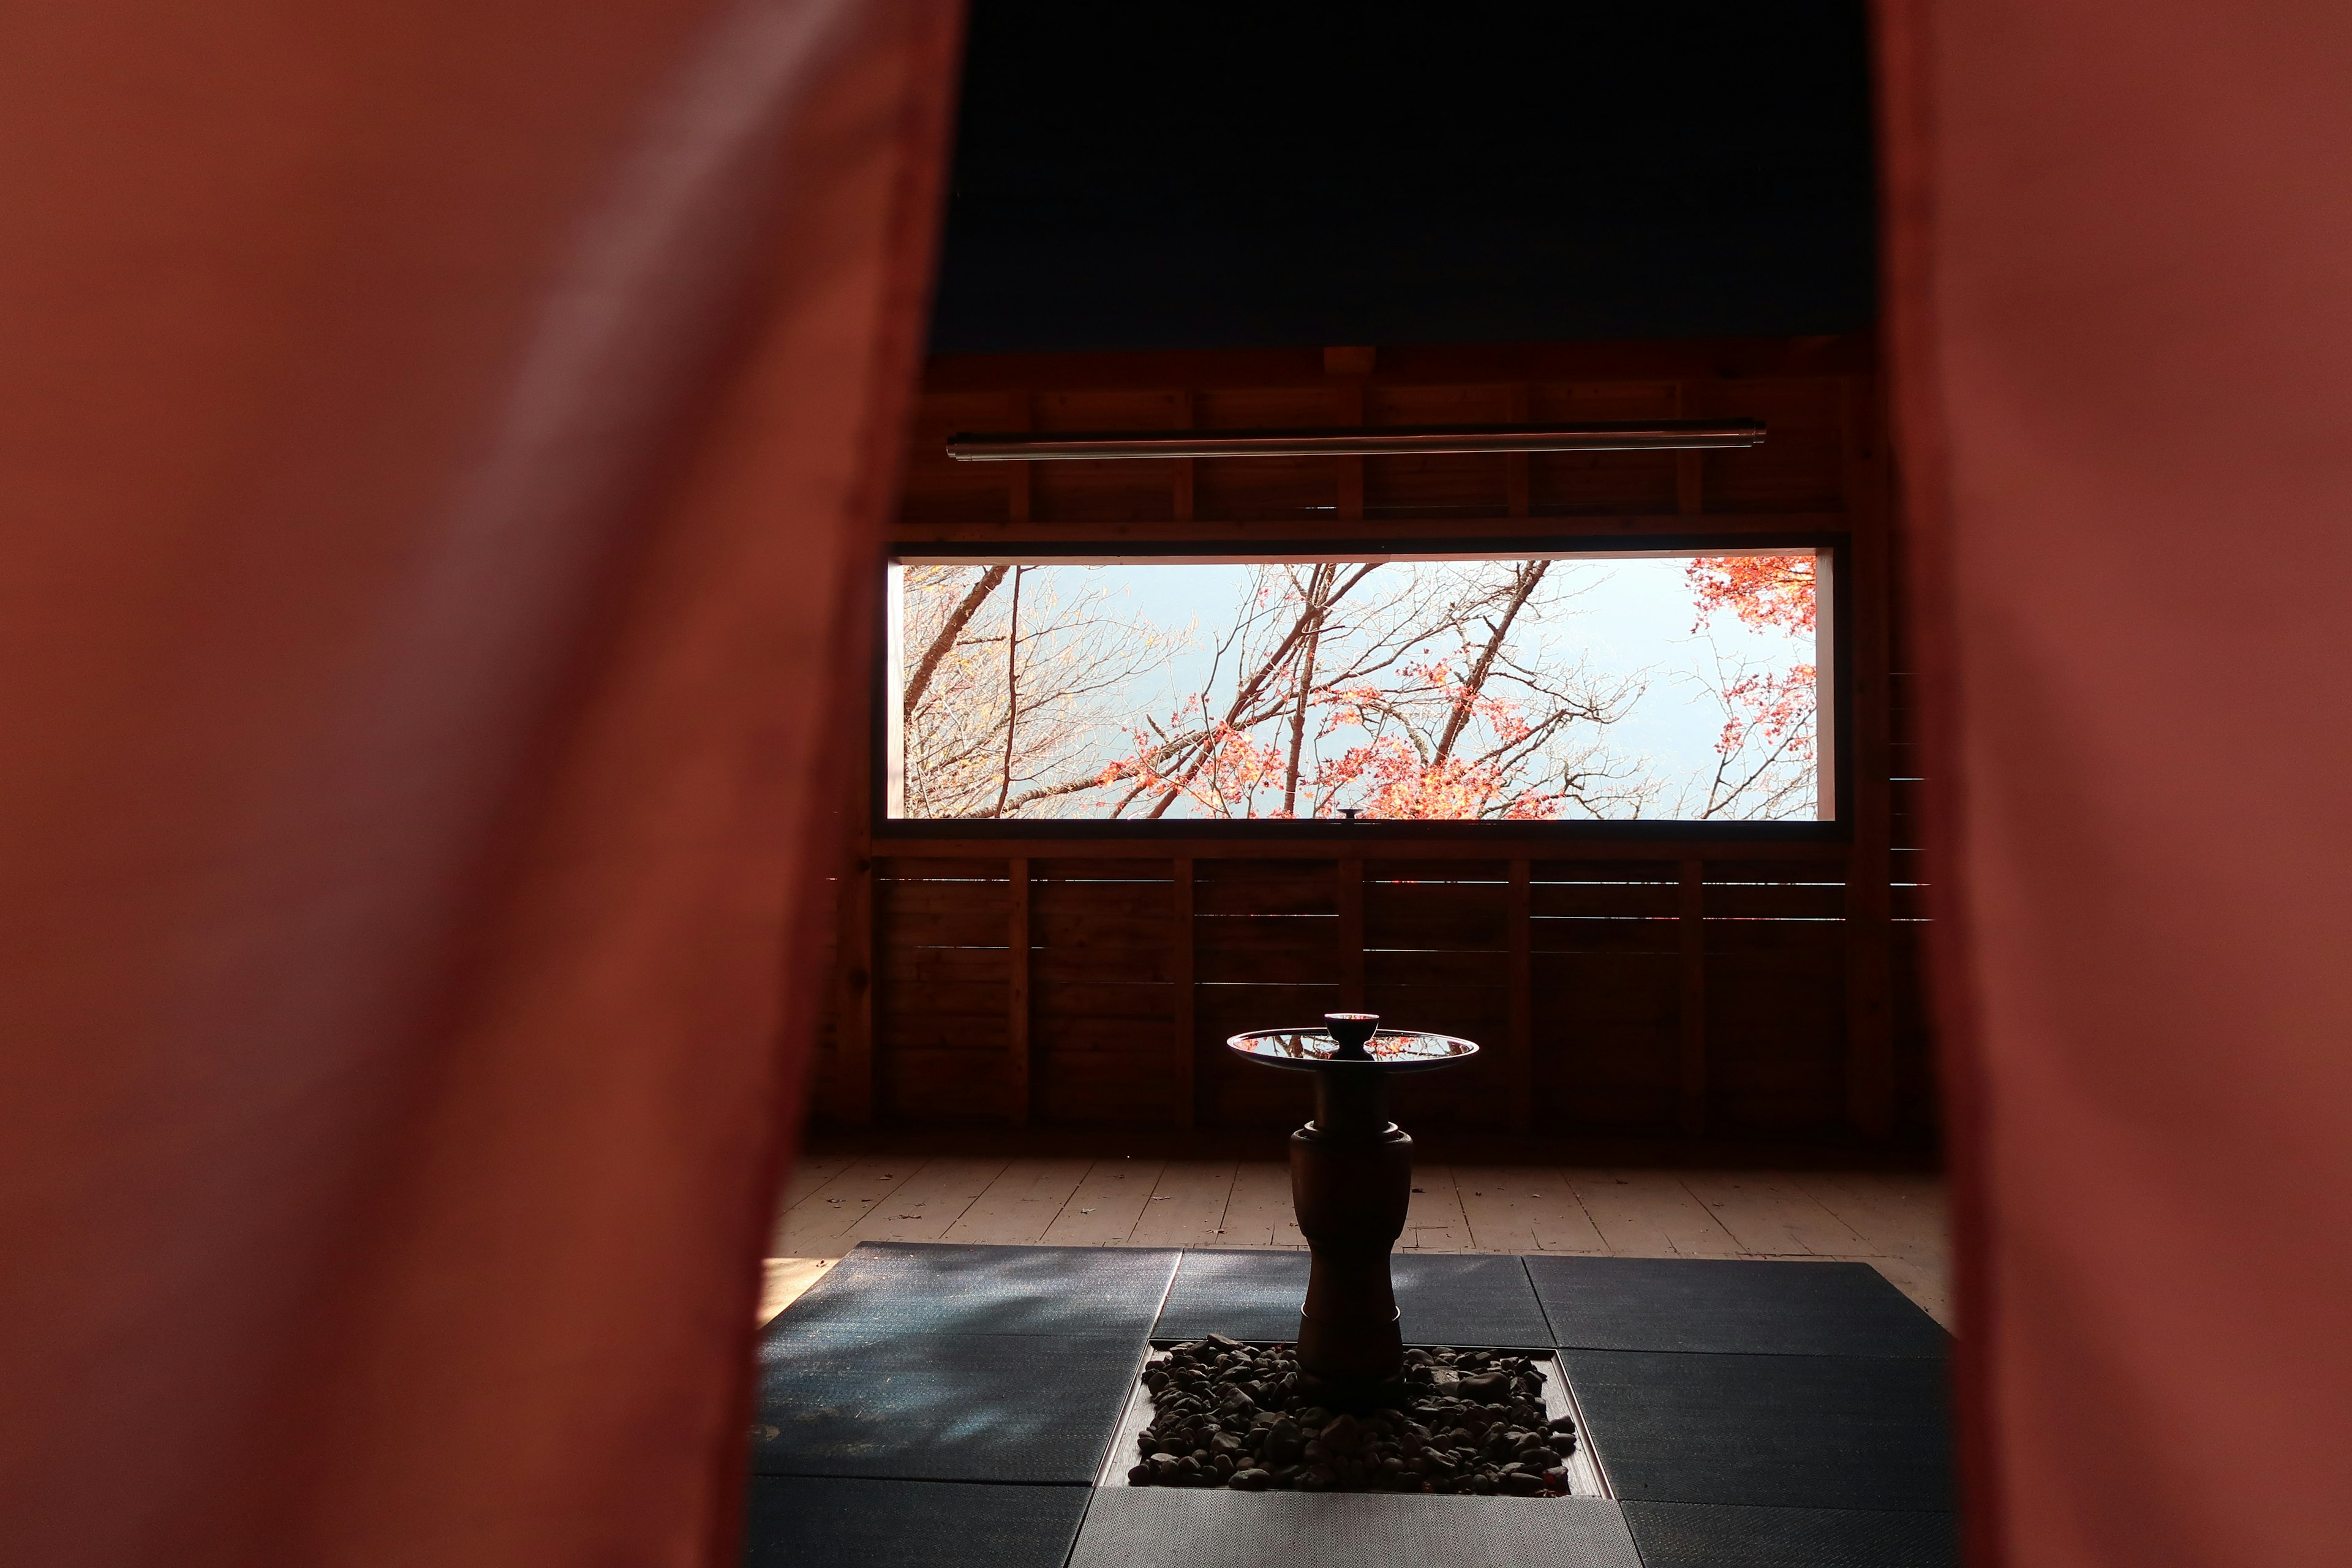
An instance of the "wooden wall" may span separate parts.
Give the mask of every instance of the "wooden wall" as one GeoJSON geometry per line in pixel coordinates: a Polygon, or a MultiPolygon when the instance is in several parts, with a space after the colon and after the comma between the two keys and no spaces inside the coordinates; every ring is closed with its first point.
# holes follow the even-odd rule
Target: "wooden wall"
{"type": "Polygon", "coordinates": [[[1918,992],[1916,784],[1889,580],[1886,477],[1872,345],[1852,338],[1790,342],[1009,358],[934,362],[910,444],[896,544],[1003,547],[1041,541],[1597,540],[1831,536],[1845,543],[1850,838],[1557,837],[1499,824],[1444,838],[1366,823],[1346,835],[1159,838],[1122,826],[1087,838],[947,837],[853,818],[817,1096],[820,1113],[843,1122],[1257,1126],[1295,1122],[1306,1113],[1302,1084],[1226,1059],[1223,1037],[1351,1005],[1487,1046],[1474,1067],[1412,1083],[1400,1108],[1419,1127],[1503,1135],[1906,1143],[1931,1136],[1935,1091],[1918,992]],[[1763,418],[1769,439],[1748,451],[957,466],[940,449],[953,430],[1213,427],[1707,416],[1763,418]]]}

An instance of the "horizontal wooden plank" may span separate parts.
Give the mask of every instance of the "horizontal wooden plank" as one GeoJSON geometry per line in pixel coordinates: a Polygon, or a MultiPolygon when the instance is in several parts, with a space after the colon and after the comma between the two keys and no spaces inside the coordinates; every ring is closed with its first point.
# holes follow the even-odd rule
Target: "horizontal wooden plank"
{"type": "Polygon", "coordinates": [[[1078,982],[1040,978],[1032,971],[1032,1017],[1040,1020],[1051,1017],[1097,1017],[1118,1020],[1152,1019],[1163,1021],[1173,1016],[1178,989],[1172,984],[1099,980],[1078,982]]]}
{"type": "MultiPolygon", "coordinates": [[[[1555,849],[1530,861],[1530,880],[1534,885],[1593,881],[1680,884],[1680,859],[1664,855],[1654,847],[1633,850],[1622,858],[1582,856],[1555,849]]],[[[1756,846],[1760,854],[1766,847],[1756,846]]]]}
{"type": "Polygon", "coordinates": [[[1531,1000],[1536,1020],[1535,1034],[1541,1038],[1558,1038],[1572,1044],[1610,1033],[1663,1037],[1679,1016],[1679,989],[1648,988],[1641,989],[1591,989],[1565,993],[1538,989],[1531,1000]]]}
{"type": "Polygon", "coordinates": [[[1709,884],[1703,891],[1705,916],[1710,920],[1843,920],[1846,903],[1846,890],[1843,882],[1822,884],[1773,883],[1709,884]]]}
{"type": "Polygon", "coordinates": [[[1255,944],[1213,945],[1203,942],[1194,954],[1196,978],[1203,984],[1337,984],[1339,970],[1339,957],[1335,945],[1327,944],[1318,948],[1278,947],[1255,944]]]}
{"type": "Polygon", "coordinates": [[[1562,1135],[1581,1132],[1615,1132],[1622,1134],[1658,1134],[1671,1131],[1676,1124],[1678,1105],[1672,1092],[1604,1091],[1580,1089],[1546,1094],[1542,1102],[1542,1118],[1535,1131],[1562,1135]]]}
{"type": "Polygon", "coordinates": [[[1033,987],[1041,991],[1050,985],[1097,982],[1134,984],[1161,984],[1176,982],[1183,973],[1183,955],[1167,945],[1153,949],[1108,950],[1033,949],[1030,957],[1033,987]]]}
{"type": "Polygon", "coordinates": [[[1006,882],[940,881],[904,880],[878,884],[876,890],[876,908],[886,915],[983,913],[1002,919],[1011,908],[1011,885],[1006,882]]]}
{"type": "Polygon", "coordinates": [[[1364,955],[1366,984],[1374,985],[1428,986],[1477,986],[1500,994],[1508,982],[1508,954],[1499,952],[1462,953],[1399,950],[1371,950],[1364,955]]]}
{"type": "MultiPolygon", "coordinates": [[[[1507,825],[1467,825],[1438,836],[1418,837],[1419,825],[1399,825],[1392,829],[1367,822],[1348,831],[1343,844],[1348,853],[1375,853],[1385,859],[1459,859],[1465,851],[1455,832],[1475,835],[1480,853],[1498,857],[1572,858],[1582,863],[1622,860],[1641,863],[1689,857],[1728,865],[1754,859],[1842,864],[1851,857],[1851,846],[1834,839],[1729,838],[1715,837],[1682,838],[1577,837],[1571,839],[1519,833],[1507,825]]],[[[1202,885],[1218,881],[1225,867],[1301,861],[1334,866],[1344,847],[1333,838],[1152,837],[1108,824],[1081,840],[1047,837],[968,838],[895,837],[880,829],[873,841],[875,851],[907,864],[930,856],[948,860],[984,853],[1040,857],[1069,853],[1078,841],[1102,855],[1183,853],[1195,858],[1196,877],[1202,885]]]]}
{"type": "Polygon", "coordinates": [[[1009,857],[1013,851],[987,847],[976,853],[966,851],[933,856],[918,849],[909,854],[883,850],[878,847],[874,871],[878,885],[887,886],[897,882],[938,880],[1005,883],[1009,879],[1009,857]]]}
{"type": "MultiPolygon", "coordinates": [[[[1877,362],[1870,336],[1860,332],[1837,338],[1646,339],[1382,347],[1366,384],[1368,397],[1386,395],[1391,388],[1504,383],[1528,385],[1531,418],[1615,418],[1610,414],[1563,411],[1617,406],[1612,399],[1660,395],[1662,389],[1689,379],[1725,394],[1788,380],[1831,380],[1870,374],[1877,362]]],[[[1301,347],[933,357],[923,369],[921,407],[963,408],[962,427],[985,427],[974,408],[1002,409],[1009,391],[1136,390],[1217,387],[1311,388],[1328,397],[1327,363],[1320,348],[1301,347]]],[[[1658,416],[1679,406],[1645,405],[1623,417],[1658,416]]],[[[1712,413],[1741,412],[1728,401],[1712,413]]]]}
{"type": "Polygon", "coordinates": [[[1066,930],[1077,921],[1171,922],[1175,916],[1172,884],[1040,883],[1033,885],[1032,910],[1034,917],[1062,921],[1066,930]]]}
{"type": "Polygon", "coordinates": [[[1701,922],[1703,937],[1709,953],[1792,953],[1843,951],[1846,942],[1845,922],[1838,918],[1774,919],[1709,917],[1701,922]]]}
{"type": "Polygon", "coordinates": [[[1533,920],[1530,923],[1530,952],[1539,962],[1547,953],[1570,957],[1603,954],[1635,956],[1679,953],[1679,926],[1675,921],[1653,917],[1624,921],[1586,918],[1533,920]]]}
{"type": "Polygon", "coordinates": [[[1594,1037],[1580,1040],[1574,1049],[1563,1047],[1540,1052],[1537,1061],[1537,1078],[1581,1092],[1639,1091],[1672,1095],[1679,1082],[1678,1039],[1662,1032],[1648,1036],[1594,1037]]]}
{"type": "Polygon", "coordinates": [[[1336,983],[1317,984],[1203,984],[1194,988],[1196,1026],[1201,1040],[1213,1042],[1250,1029],[1317,1025],[1325,1012],[1338,1009],[1339,988],[1336,983]]]}
{"type": "MultiPolygon", "coordinates": [[[[1815,1009],[1825,1015],[1843,1012],[1843,978],[1840,967],[1825,964],[1800,969],[1761,964],[1745,973],[1732,973],[1708,986],[1709,1006],[1722,1012],[1727,1024],[1764,1030],[1780,1026],[1780,1020],[1810,1016],[1815,1009]]],[[[1710,959],[1710,973],[1730,967],[1710,959]]]]}
{"type": "Polygon", "coordinates": [[[1176,1053],[1169,1017],[1139,1018],[1091,1014],[1083,1016],[1044,1015],[1032,1018],[1032,1047],[1038,1051],[1113,1055],[1139,1059],[1173,1059],[1176,1053]]]}
{"type": "Polygon", "coordinates": [[[1037,857],[1031,859],[1032,880],[1042,885],[1075,884],[1164,884],[1172,881],[1172,859],[1166,855],[1136,858],[1037,857]]]}
{"type": "MultiPolygon", "coordinates": [[[[1453,1033],[1440,1018],[1467,1020],[1499,1028],[1508,1013],[1508,997],[1502,984],[1479,984],[1474,981],[1431,984],[1394,984],[1379,975],[1368,978],[1366,995],[1370,1009],[1382,1013],[1382,1027],[1423,1028],[1453,1033]]],[[[1500,1049],[1500,1036],[1480,1042],[1490,1049],[1500,1049]]]]}
{"type": "Polygon", "coordinates": [[[1367,886],[1364,901],[1364,931],[1367,946],[1501,951],[1507,945],[1507,887],[1448,884],[1409,886],[1388,883],[1367,886]]]}
{"type": "MultiPolygon", "coordinates": [[[[1270,535],[1289,542],[1427,542],[1433,521],[1443,521],[1450,534],[1497,541],[1526,540],[1554,547],[1565,537],[1592,544],[1627,545],[1652,536],[1687,536],[1696,529],[1727,535],[1847,532],[1853,521],[1842,509],[1780,506],[1710,510],[1702,519],[1680,512],[1672,485],[1654,472],[1633,491],[1565,482],[1555,492],[1536,497],[1530,516],[1511,516],[1483,510],[1449,510],[1436,516],[1372,512],[1360,521],[1338,522],[1310,501],[1282,510],[1223,510],[1183,522],[1149,515],[1122,515],[1097,520],[1043,519],[1023,533],[1028,538],[1077,538],[1087,543],[1127,544],[1222,542],[1261,547],[1270,535]]],[[[890,531],[891,543],[903,550],[931,544],[1010,546],[1002,491],[972,496],[964,505],[943,496],[912,503],[890,531]]]]}
{"type": "Polygon", "coordinates": [[[1196,917],[1192,926],[1192,939],[1197,949],[1221,951],[1244,948],[1296,951],[1322,951],[1337,947],[1339,925],[1336,915],[1226,915],[1196,917]]]}
{"type": "Polygon", "coordinates": [[[1065,1123],[1174,1121],[1178,1079],[1173,1064],[1101,1055],[1048,1054],[1037,1059],[1032,1090],[1036,1114],[1043,1120],[1065,1123]]]}
{"type": "Polygon", "coordinates": [[[1675,883],[1617,883],[1600,881],[1530,883],[1529,910],[1535,918],[1672,918],[1678,913],[1679,889],[1675,883]]]}
{"type": "Polygon", "coordinates": [[[1664,1041],[1675,1032],[1680,1014],[1680,989],[1644,988],[1617,990],[1591,989],[1562,994],[1539,991],[1535,997],[1533,1035],[1540,1048],[1547,1044],[1569,1052],[1606,1046],[1612,1049],[1627,1042],[1664,1041]]]}
{"type": "Polygon", "coordinates": [[[1507,859],[1450,859],[1434,858],[1422,860],[1367,859],[1363,865],[1369,900],[1371,889],[1385,883],[1399,883],[1417,887],[1443,884],[1507,887],[1510,862],[1507,859]]]}
{"type": "Polygon", "coordinates": [[[877,984],[886,979],[911,985],[940,984],[970,982],[992,983],[1001,986],[1010,979],[1010,949],[929,947],[926,948],[883,948],[876,953],[877,984]]]}
{"type": "Polygon", "coordinates": [[[1181,933],[1171,915],[1138,916],[1122,914],[1101,914],[1059,910],[1048,912],[1033,910],[1030,925],[1032,948],[1080,952],[1122,952],[1166,948],[1177,941],[1181,933]]]}
{"type": "Polygon", "coordinates": [[[1003,1053],[1008,1037],[1008,1020],[1003,1011],[967,1015],[911,1013],[882,1008],[877,1011],[877,1038],[890,1052],[916,1050],[987,1055],[1003,1053]]]}
{"type": "Polygon", "coordinates": [[[1207,875],[1212,868],[1221,872],[1228,867],[1244,863],[1208,861],[1198,867],[1194,893],[1196,916],[1202,918],[1266,915],[1335,916],[1338,909],[1336,867],[1319,867],[1309,861],[1293,874],[1281,874],[1279,869],[1253,865],[1247,876],[1207,875]]]}
{"type": "Polygon", "coordinates": [[[877,977],[875,994],[878,1004],[895,1016],[916,1015],[978,1016],[1005,1010],[1010,988],[1004,976],[993,981],[944,981],[909,977],[902,973],[887,971],[877,977]]]}
{"type": "Polygon", "coordinates": [[[909,1119],[964,1121],[1002,1120],[1006,1108],[1002,1051],[992,1056],[903,1046],[889,1052],[883,1063],[885,1099],[893,1114],[909,1119]]]}
{"type": "Polygon", "coordinates": [[[1706,883],[1789,882],[1801,884],[1840,880],[1838,877],[1827,875],[1819,862],[1807,858],[1786,856],[1718,859],[1711,855],[1706,858],[1702,879],[1706,883]]]}
{"type": "Polygon", "coordinates": [[[1009,911],[934,912],[904,913],[886,908],[877,918],[877,943],[892,948],[950,947],[971,948],[1003,948],[1010,946],[1009,911]]]}

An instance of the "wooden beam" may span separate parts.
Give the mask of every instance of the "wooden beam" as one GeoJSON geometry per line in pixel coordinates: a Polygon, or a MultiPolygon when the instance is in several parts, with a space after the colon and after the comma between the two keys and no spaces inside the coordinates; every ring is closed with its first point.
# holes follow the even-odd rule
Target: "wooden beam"
{"type": "Polygon", "coordinates": [[[1531,860],[1523,857],[1510,860],[1507,929],[1508,1079],[1511,1091],[1510,1127],[1522,1135],[1532,1131],[1538,1079],[1532,1026],[1531,928],[1531,860]]]}
{"type": "MultiPolygon", "coordinates": [[[[1392,541],[1426,546],[1430,541],[1571,541],[1598,550],[1621,548],[1656,536],[1720,535],[1800,538],[1844,533],[1852,521],[1845,512],[1717,512],[1706,514],[1702,525],[1687,513],[1673,512],[1422,518],[1391,515],[1370,518],[1318,520],[1293,516],[1164,521],[1075,521],[1032,524],[1024,538],[1066,548],[1069,543],[1137,546],[1223,542],[1251,548],[1329,539],[1349,542],[1392,541]]],[[[1017,549],[1003,522],[935,521],[903,519],[890,525],[889,541],[894,549],[919,553],[923,545],[983,546],[992,551],[1017,549]]]]}
{"type": "Polygon", "coordinates": [[[1843,865],[1852,850],[1838,839],[1571,837],[1540,838],[1524,835],[1415,837],[1387,837],[1372,823],[1358,826],[1344,850],[1329,837],[1189,838],[1121,831],[1118,824],[1105,823],[1102,831],[1072,837],[876,837],[875,853],[907,858],[995,858],[1008,856],[1160,858],[1178,853],[1198,859],[1331,859],[1342,854],[1391,859],[1511,858],[1588,860],[1771,859],[1843,865]]]}
{"type": "MultiPolygon", "coordinates": [[[[1338,472],[1336,516],[1341,521],[1359,521],[1364,518],[1365,496],[1365,459],[1360,457],[1336,458],[1338,472]]],[[[1365,391],[1361,376],[1349,376],[1339,381],[1333,388],[1334,426],[1360,426],[1364,422],[1365,391]]]]}
{"type": "Polygon", "coordinates": [[[1030,983],[1031,909],[1030,860],[1024,855],[1010,859],[1010,881],[1007,1090],[1009,1120],[1016,1127],[1029,1124],[1034,1097],[1032,1077],[1030,983]]]}
{"type": "Polygon", "coordinates": [[[1363,863],[1361,858],[1341,858],[1337,864],[1338,942],[1339,950],[1339,1011],[1364,1010],[1366,993],[1363,863]]]}
{"type": "Polygon", "coordinates": [[[1853,848],[1846,880],[1847,1117],[1855,1129],[1873,1142],[1892,1139],[1895,1117],[1891,938],[1891,691],[1892,649],[1889,488],[1875,387],[1864,377],[1844,382],[1844,472],[1847,510],[1855,517],[1846,563],[1848,738],[1851,774],[1843,813],[1853,826],[1853,848]]]}
{"type": "Polygon", "coordinates": [[[1676,454],[1677,511],[1680,516],[1696,516],[1704,510],[1703,481],[1705,452],[1685,451],[1676,454]]]}
{"type": "MultiPolygon", "coordinates": [[[[1676,512],[1682,516],[1696,516],[1704,510],[1703,489],[1706,452],[1692,450],[1676,453],[1676,512]]],[[[1685,381],[1676,386],[1676,405],[1682,417],[1700,417],[1691,412],[1692,408],[1705,404],[1704,394],[1695,393],[1690,384],[1685,381]]]]}
{"type": "MultiPolygon", "coordinates": [[[[1579,343],[1381,346],[1370,376],[1375,382],[1398,384],[1620,382],[1732,376],[1746,381],[1867,372],[1875,360],[1875,345],[1867,331],[1826,338],[1622,340],[1579,343]]],[[[933,393],[997,392],[1012,386],[1045,391],[1160,391],[1172,384],[1238,388],[1305,386],[1324,380],[1332,363],[1318,348],[1167,351],[1056,354],[940,356],[925,366],[924,391],[933,393]]]]}
{"type": "Polygon", "coordinates": [[[1704,1137],[1706,1128],[1706,984],[1704,927],[1704,861],[1686,858],[1680,864],[1679,931],[1680,942],[1678,1127],[1686,1137],[1704,1137]]]}
{"type": "MultiPolygon", "coordinates": [[[[1173,461],[1172,519],[1180,524],[1194,521],[1196,510],[1196,459],[1182,458],[1173,461]]],[[[1196,416],[1196,397],[1194,393],[1186,390],[1179,395],[1177,418],[1180,428],[1192,428],[1196,416]]]]}
{"type": "Polygon", "coordinates": [[[1177,1117],[1180,1125],[1190,1128],[1205,1124],[1211,1118],[1211,1109],[1204,1104],[1212,1078],[1202,1071],[1196,1018],[1193,858],[1181,854],[1173,858],[1173,973],[1172,1042],[1178,1076],[1177,1117]]]}
{"type": "MultiPolygon", "coordinates": [[[[1020,462],[1003,465],[1008,470],[1008,522],[1017,525],[1029,524],[1033,519],[1033,463],[1020,462]]],[[[1012,429],[1027,430],[1034,428],[1034,397],[1024,392],[1008,395],[1012,429]]]]}
{"type": "MultiPolygon", "coordinates": [[[[1506,467],[1506,503],[1507,514],[1514,519],[1524,519],[1530,514],[1530,478],[1529,453],[1507,454],[1506,467]]],[[[1512,385],[1507,395],[1507,418],[1514,423],[1527,422],[1529,418],[1530,389],[1525,383],[1512,385]]]]}

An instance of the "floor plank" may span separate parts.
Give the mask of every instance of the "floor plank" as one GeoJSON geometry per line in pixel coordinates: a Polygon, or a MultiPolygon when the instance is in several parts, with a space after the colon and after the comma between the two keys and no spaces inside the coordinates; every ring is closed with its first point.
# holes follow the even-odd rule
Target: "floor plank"
{"type": "Polygon", "coordinates": [[[756,1322],[764,1325],[800,1296],[838,1261],[832,1258],[773,1258],[764,1260],[761,1298],[756,1322]]]}
{"type": "Polygon", "coordinates": [[[928,1161],[917,1155],[866,1156],[854,1161],[829,1180],[819,1184],[787,1214],[772,1247],[772,1255],[790,1257],[839,1257],[856,1244],[847,1235],[875,1206],[916,1176],[928,1161]]]}
{"type": "Polygon", "coordinates": [[[1599,1255],[1608,1253],[1609,1246],[1562,1173],[1544,1167],[1457,1167],[1454,1173],[1457,1191],[1466,1215],[1475,1251],[1504,1253],[1556,1252],[1599,1255]]]}
{"type": "Polygon", "coordinates": [[[1631,1169],[1567,1172],[1574,1192],[1613,1255],[1641,1257],[1736,1257],[1745,1249],[1672,1173],[1631,1169]]]}
{"type": "Polygon", "coordinates": [[[1862,1173],[1814,1173],[1794,1175],[1794,1182],[1864,1239],[1870,1253],[1931,1262],[1942,1259],[1948,1249],[1948,1220],[1940,1184],[1927,1178],[1862,1173]]]}
{"type": "Polygon", "coordinates": [[[1123,1243],[1134,1229],[1160,1174],[1162,1161],[1124,1158],[1095,1162],[1041,1239],[1044,1244],[1061,1246],[1109,1246],[1123,1243]]]}
{"type": "Polygon", "coordinates": [[[938,1242],[999,1176],[1010,1162],[1006,1159],[940,1158],[929,1161],[914,1178],[896,1188],[884,1200],[868,1208],[865,1216],[846,1233],[851,1240],[938,1242]]]}
{"type": "Polygon", "coordinates": [[[1092,1163],[1085,1159],[1016,1159],[1009,1163],[993,1182],[939,1238],[950,1243],[1019,1245],[1039,1243],[1070,1199],[1092,1163]]]}
{"type": "Polygon", "coordinates": [[[1237,1163],[1231,1161],[1172,1161],[1166,1163],[1126,1243],[1137,1247],[1213,1247],[1224,1245],[1220,1232],[1234,1183],[1237,1163]]]}
{"type": "Polygon", "coordinates": [[[779,1213],[790,1212],[855,1163],[852,1157],[845,1155],[814,1155],[803,1158],[793,1172],[779,1213]]]}
{"type": "Polygon", "coordinates": [[[1451,1167],[1434,1163],[1415,1165],[1404,1233],[1398,1244],[1400,1249],[1457,1252],[1476,1249],[1451,1167]]]}
{"type": "Polygon", "coordinates": [[[1286,1165],[1250,1161],[1238,1166],[1217,1247],[1300,1249],[1306,1244],[1297,1230],[1288,1169],[1286,1165]]]}
{"type": "Polygon", "coordinates": [[[1758,1256],[1847,1257],[1870,1250],[1861,1237],[1792,1181],[1775,1173],[1685,1173],[1683,1184],[1738,1242],[1743,1251],[1758,1256]]]}

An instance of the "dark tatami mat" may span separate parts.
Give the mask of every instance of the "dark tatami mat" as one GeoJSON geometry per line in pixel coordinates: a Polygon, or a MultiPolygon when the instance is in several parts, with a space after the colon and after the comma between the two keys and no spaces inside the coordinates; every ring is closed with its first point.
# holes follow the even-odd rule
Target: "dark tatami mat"
{"type": "Polygon", "coordinates": [[[1954,1506],[1944,1362],[1927,1359],[1633,1352],[1565,1349],[1560,1357],[1586,1420],[1587,1434],[1619,1500],[1796,1507],[1948,1510],[1954,1506]]]}
{"type": "Polygon", "coordinates": [[[754,1476],[750,1489],[744,1562],[747,1568],[1063,1568],[1087,1506],[1087,1493],[1074,1488],[966,1485],[904,1481],[754,1476]]]}
{"type": "Polygon", "coordinates": [[[1915,1357],[1947,1355],[1950,1338],[1939,1325],[1868,1264],[1740,1260],[1529,1257],[1525,1263],[1559,1346],[1630,1351],[1915,1357]]]}
{"type": "MultiPolygon", "coordinates": [[[[1550,1343],[1547,1323],[1520,1259],[1513,1256],[1397,1254],[1390,1260],[1403,1338],[1411,1344],[1534,1347],[1550,1343]]],[[[1310,1262],[1304,1252],[1187,1250],[1152,1336],[1158,1340],[1190,1339],[1213,1331],[1251,1341],[1288,1341],[1295,1338],[1310,1262]]]]}
{"type": "Polygon", "coordinates": [[[752,1435],[752,1470],[761,1474],[1077,1484],[1094,1479],[1146,1349],[1140,1337],[942,1334],[903,1334],[860,1326],[791,1327],[779,1320],[761,1339],[760,1384],[752,1435]]]}
{"type": "Polygon", "coordinates": [[[1436,1495],[1263,1493],[1115,1487],[1097,1491],[1069,1568],[1643,1568],[1617,1505],[1600,1499],[1509,1499],[1436,1495]]]}
{"type": "Polygon", "coordinates": [[[850,1324],[909,1333],[1147,1335],[1158,1312],[1179,1256],[1174,1250],[882,1243],[857,1246],[777,1320],[795,1328],[850,1324]]]}
{"type": "Polygon", "coordinates": [[[1310,1261],[1304,1252],[1186,1250],[1151,1335],[1156,1340],[1190,1340],[1213,1331],[1248,1341],[1289,1341],[1295,1339],[1310,1261]]]}
{"type": "Polygon", "coordinates": [[[1948,1513],[1877,1511],[1630,1502],[1623,1511],[1646,1568],[1958,1568],[1960,1562],[1956,1517],[1948,1513]]]}

